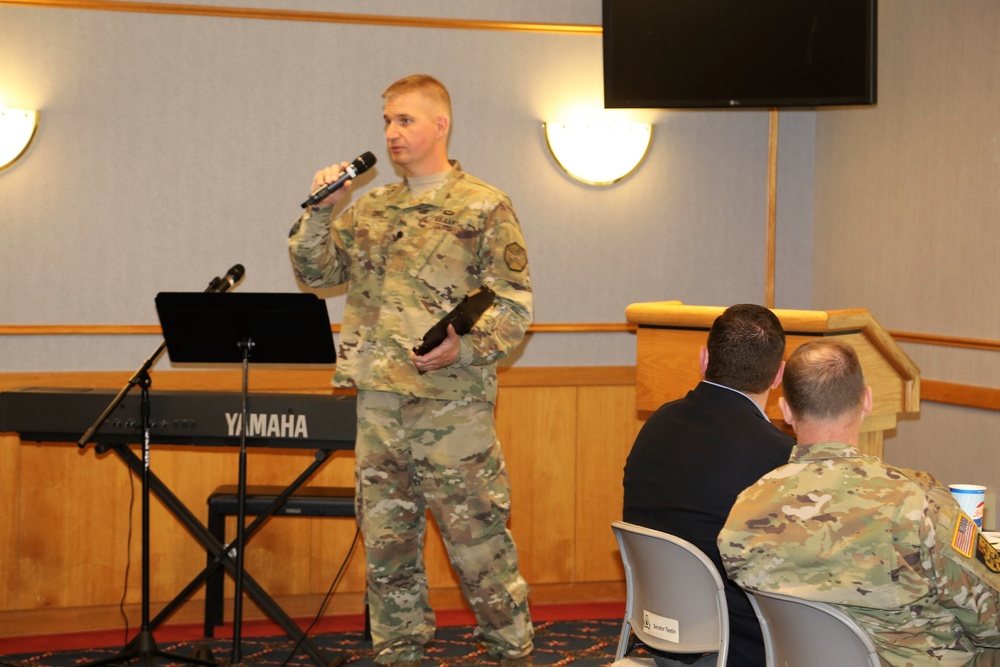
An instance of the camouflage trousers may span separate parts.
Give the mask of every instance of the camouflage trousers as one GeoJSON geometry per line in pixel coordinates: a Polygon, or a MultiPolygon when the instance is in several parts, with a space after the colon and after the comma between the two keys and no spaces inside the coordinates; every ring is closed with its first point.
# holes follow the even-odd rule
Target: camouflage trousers
{"type": "Polygon", "coordinates": [[[358,392],[358,431],[356,445],[356,510],[366,549],[367,591],[374,652],[379,664],[420,658],[435,632],[435,617],[428,600],[428,583],[422,554],[428,509],[440,528],[451,563],[459,577],[461,589],[477,619],[476,633],[490,654],[500,657],[519,657],[531,652],[533,632],[527,603],[528,585],[519,573],[516,547],[506,526],[510,508],[510,488],[502,451],[495,433],[492,405],[486,402],[448,401],[408,397],[386,392],[362,391],[358,392]]]}

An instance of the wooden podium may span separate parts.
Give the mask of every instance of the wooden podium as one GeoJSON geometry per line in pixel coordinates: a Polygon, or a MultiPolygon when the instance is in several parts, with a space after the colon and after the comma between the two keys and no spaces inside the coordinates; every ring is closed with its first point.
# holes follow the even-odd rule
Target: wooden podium
{"type": "MultiPolygon", "coordinates": [[[[837,337],[852,346],[858,354],[868,384],[872,386],[874,397],[873,411],[862,425],[860,448],[866,453],[882,457],[884,432],[896,428],[898,414],[919,412],[919,369],[866,309],[819,311],[774,309],[786,333],[786,357],[798,346],[817,337],[837,337]]],[[[716,317],[724,311],[724,307],[683,305],[679,300],[631,304],[626,310],[627,321],[637,325],[637,407],[639,412],[648,415],[665,402],[682,397],[700,381],[699,352],[716,317]]],[[[788,431],[777,404],[780,388],[770,393],[766,411],[774,424],[788,431]]]]}

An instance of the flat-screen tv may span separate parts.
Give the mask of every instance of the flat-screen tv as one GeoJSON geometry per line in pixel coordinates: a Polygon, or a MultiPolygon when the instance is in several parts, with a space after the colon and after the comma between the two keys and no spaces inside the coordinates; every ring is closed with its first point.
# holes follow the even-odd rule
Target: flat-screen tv
{"type": "Polygon", "coordinates": [[[877,0],[603,0],[603,52],[605,108],[695,108],[806,107],[837,105],[867,105],[876,103],[877,0]]]}

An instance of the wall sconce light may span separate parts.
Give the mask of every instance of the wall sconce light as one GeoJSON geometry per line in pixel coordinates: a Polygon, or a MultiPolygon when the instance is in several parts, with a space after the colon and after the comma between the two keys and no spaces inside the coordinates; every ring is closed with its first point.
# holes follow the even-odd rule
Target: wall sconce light
{"type": "Polygon", "coordinates": [[[547,142],[552,153],[562,168],[573,178],[592,185],[609,185],[623,178],[635,169],[644,157],[650,144],[652,129],[651,124],[606,122],[597,121],[593,122],[548,122],[544,124],[547,142]]]}
{"type": "Polygon", "coordinates": [[[5,108],[0,108],[0,171],[14,162],[25,152],[33,137],[37,128],[39,114],[37,111],[5,108]]]}

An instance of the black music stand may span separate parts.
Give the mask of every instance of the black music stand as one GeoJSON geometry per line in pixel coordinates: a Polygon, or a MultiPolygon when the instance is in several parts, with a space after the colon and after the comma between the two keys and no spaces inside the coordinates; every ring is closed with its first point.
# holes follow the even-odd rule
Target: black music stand
{"type": "MultiPolygon", "coordinates": [[[[150,493],[153,477],[150,469],[151,415],[149,389],[151,382],[149,371],[166,349],[165,339],[145,361],[98,418],[79,439],[78,446],[83,449],[114,410],[119,405],[134,386],[141,386],[140,410],[143,439],[143,457],[140,475],[142,486],[141,534],[142,548],[141,623],[139,632],[120,652],[112,656],[88,663],[83,667],[93,667],[136,659],[143,659],[148,667],[153,667],[155,658],[161,658],[210,667],[216,665],[215,660],[183,656],[160,650],[157,646],[150,621],[150,559],[149,555],[150,535],[150,493]]],[[[216,277],[209,284],[204,293],[220,296],[242,279],[245,269],[241,264],[232,267],[223,278],[216,277]]]]}
{"type": "Polygon", "coordinates": [[[293,364],[331,364],[336,361],[329,317],[325,303],[314,294],[296,293],[196,293],[160,292],[156,298],[156,305],[171,362],[209,364],[242,363],[242,408],[239,461],[237,534],[235,543],[226,548],[226,556],[236,549],[233,646],[230,665],[242,664],[241,643],[247,450],[246,437],[248,418],[248,363],[293,364]]]}

